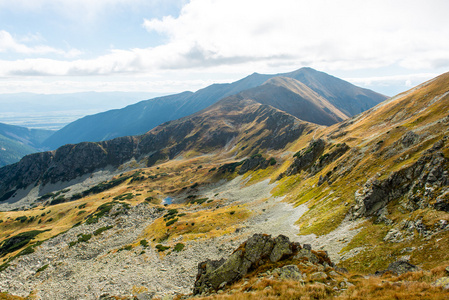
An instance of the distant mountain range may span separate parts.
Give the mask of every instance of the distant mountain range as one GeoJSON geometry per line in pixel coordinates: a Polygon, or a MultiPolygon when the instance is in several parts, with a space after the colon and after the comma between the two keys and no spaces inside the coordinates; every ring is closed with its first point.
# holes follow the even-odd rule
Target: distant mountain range
{"type": "Polygon", "coordinates": [[[53,130],[30,129],[22,127],[0,123],[0,167],[19,161],[25,155],[43,150],[41,143],[55,132],[53,130]]]}
{"type": "Polygon", "coordinates": [[[260,90],[250,90],[248,95],[260,98],[261,103],[272,105],[276,102],[280,109],[285,109],[287,113],[298,114],[300,109],[305,112],[312,106],[319,104],[321,110],[330,109],[332,117],[317,116],[311,117],[310,121],[320,124],[330,125],[368,109],[386,99],[387,97],[369,90],[357,87],[345,81],[310,68],[302,68],[294,72],[281,74],[267,75],[255,73],[238,81],[228,84],[214,84],[194,93],[188,92],[146,100],[124,108],[87,116],[69,124],[44,141],[43,145],[51,149],[55,149],[65,144],[72,144],[87,141],[103,141],[118,137],[142,134],[163,123],[190,115],[206,108],[224,98],[260,86],[260,90]],[[296,80],[289,83],[284,79],[284,84],[272,82],[262,86],[268,80],[277,77],[282,77],[296,80]],[[264,96],[271,89],[273,94],[282,89],[285,95],[270,99],[264,96]],[[306,105],[304,101],[299,101],[305,96],[315,99],[306,105]],[[294,89],[302,89],[303,93],[296,93],[294,89]],[[278,98],[286,97],[282,100],[278,98]],[[288,103],[291,99],[293,103],[288,103]]]}
{"type": "Polygon", "coordinates": [[[63,140],[66,144],[55,151],[37,154],[24,158],[17,165],[2,169],[1,175],[7,184],[3,193],[15,186],[26,186],[38,181],[44,184],[70,180],[110,165],[117,167],[133,158],[149,166],[188,152],[205,153],[221,149],[231,143],[239,149],[235,154],[240,157],[252,154],[256,151],[270,149],[281,149],[301,136],[305,131],[310,132],[323,125],[328,126],[349,118],[353,114],[364,110],[385,99],[385,96],[352,85],[346,82],[321,72],[308,68],[304,68],[297,71],[280,75],[266,75],[254,74],[232,84],[219,84],[210,86],[195,93],[188,92],[140,102],[120,110],[114,110],[86,117],[72,123],[49,137],[43,144],[48,147],[56,147],[63,140]],[[183,115],[192,112],[187,116],[163,123],[165,119],[183,115]],[[16,182],[25,169],[33,170],[16,182]],[[84,142],[76,143],[77,139],[87,140],[89,136],[94,142],[84,142]],[[134,135],[141,131],[147,132],[140,136],[134,135]],[[157,126],[148,132],[146,128],[151,126],[157,126]],[[120,137],[128,132],[135,134],[120,137]],[[98,134],[102,134],[102,142],[98,134]],[[307,85],[297,79],[305,81],[307,85]]]}
{"type": "MultiPolygon", "coordinates": [[[[267,105],[294,116],[300,120],[327,126],[334,124],[372,107],[387,98],[375,92],[357,87],[347,82],[310,68],[303,68],[290,73],[267,75],[255,73],[231,84],[214,84],[194,93],[186,92],[152,99],[139,102],[121,109],[115,109],[81,118],[56,131],[30,129],[3,124],[0,128],[0,167],[16,162],[25,155],[43,150],[56,149],[66,144],[74,144],[87,141],[91,142],[104,141],[119,137],[143,134],[163,123],[191,115],[205,109],[223,99],[229,98],[250,100],[263,105],[267,105]]],[[[59,103],[56,95],[50,95],[43,106],[35,109],[41,110],[53,103],[55,107],[59,107],[62,102],[75,102],[80,98],[86,107],[90,107],[88,103],[89,96],[96,99],[100,96],[89,93],[59,95],[59,103]]],[[[28,100],[29,95],[21,94],[11,95],[18,99],[16,105],[28,100]]],[[[122,95],[112,94],[112,102],[123,101],[122,95]]],[[[79,105],[79,104],[63,104],[67,107],[79,105]]],[[[26,109],[35,107],[23,104],[26,109]]],[[[94,101],[93,107],[97,107],[98,103],[94,101]]],[[[107,94],[101,94],[100,97],[107,97],[107,94]]],[[[6,99],[0,98],[0,104],[6,99]]]]}

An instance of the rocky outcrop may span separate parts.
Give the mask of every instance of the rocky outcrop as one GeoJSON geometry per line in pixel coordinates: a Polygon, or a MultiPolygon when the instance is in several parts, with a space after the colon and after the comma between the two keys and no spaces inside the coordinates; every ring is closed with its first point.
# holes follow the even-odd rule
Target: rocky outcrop
{"type": "Polygon", "coordinates": [[[418,267],[404,260],[400,260],[390,264],[386,270],[378,271],[374,274],[377,275],[382,275],[388,272],[392,273],[397,276],[401,275],[408,272],[415,272],[420,270],[418,267]]]}
{"type": "Polygon", "coordinates": [[[391,201],[406,195],[406,203],[403,204],[408,210],[413,211],[419,208],[424,208],[429,206],[433,199],[439,199],[434,208],[444,210],[446,201],[444,195],[449,184],[449,174],[448,170],[449,160],[440,150],[445,143],[441,140],[428,150],[414,163],[398,171],[391,173],[385,180],[379,180],[377,175],[367,181],[362,189],[356,191],[355,196],[356,204],[353,209],[352,214],[354,218],[369,216],[378,215],[380,210],[384,207],[391,201]]]}
{"type": "Polygon", "coordinates": [[[250,158],[245,160],[244,160],[238,172],[240,175],[252,170],[264,169],[268,167],[269,163],[269,160],[267,160],[260,155],[255,155],[250,158]]]}
{"type": "Polygon", "coordinates": [[[26,156],[19,162],[0,169],[0,177],[2,180],[0,184],[0,196],[12,191],[26,187],[32,184],[40,184],[54,183],[60,181],[68,181],[89,173],[109,165],[114,166],[118,166],[134,157],[138,143],[137,138],[129,137],[124,137],[109,141],[94,143],[87,142],[74,145],[65,145],[54,151],[32,154],[26,156]]]}
{"type": "Polygon", "coordinates": [[[319,140],[314,140],[309,143],[308,147],[298,152],[294,155],[295,159],[291,165],[286,172],[286,175],[289,176],[299,173],[304,170],[312,166],[312,165],[320,156],[323,152],[325,147],[325,142],[321,139],[317,139],[319,140]]]}
{"type": "MultiPolygon", "coordinates": [[[[291,242],[286,236],[280,235],[273,239],[270,235],[259,234],[255,234],[234,251],[228,259],[214,260],[207,260],[198,264],[198,275],[194,286],[193,293],[198,294],[206,293],[218,290],[240,279],[250,272],[266,264],[271,264],[285,261],[289,259],[305,261],[328,266],[332,265],[326,253],[322,251],[318,252],[313,252],[309,246],[302,247],[299,243],[291,242]]],[[[285,266],[274,270],[281,276],[288,278],[303,278],[300,272],[298,275],[298,268],[293,266],[285,266]]]]}
{"type": "MultiPolygon", "coordinates": [[[[346,143],[332,145],[327,153],[323,153],[326,145],[322,139],[317,140],[314,140],[309,143],[308,147],[298,152],[294,156],[295,159],[286,172],[281,174],[278,179],[280,179],[285,176],[289,176],[300,173],[301,171],[305,171],[309,172],[311,176],[315,175],[325,167],[339,158],[344,155],[347,151],[351,149],[346,143]]],[[[330,177],[332,176],[333,170],[324,175],[320,175],[318,182],[318,186],[322,185],[325,182],[331,183],[330,177]]]]}

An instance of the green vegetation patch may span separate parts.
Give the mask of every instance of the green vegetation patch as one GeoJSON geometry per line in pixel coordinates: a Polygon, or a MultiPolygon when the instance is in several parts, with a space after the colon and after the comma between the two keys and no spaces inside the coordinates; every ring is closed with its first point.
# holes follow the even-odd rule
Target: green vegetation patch
{"type": "Polygon", "coordinates": [[[50,230],[34,230],[32,231],[24,232],[16,235],[5,240],[3,242],[0,247],[0,257],[2,257],[17,250],[18,250],[26,245],[39,234],[50,230]]]}
{"type": "Polygon", "coordinates": [[[18,217],[14,220],[19,221],[22,223],[23,223],[27,220],[27,216],[21,216],[19,217],[18,217]]]}
{"type": "Polygon", "coordinates": [[[86,224],[90,224],[97,223],[99,219],[107,214],[108,214],[115,204],[121,204],[123,209],[129,209],[130,205],[126,203],[114,201],[112,202],[105,203],[99,206],[95,212],[87,217],[86,224]]]}
{"type": "Polygon", "coordinates": [[[193,204],[197,203],[195,204],[200,204],[200,205],[207,201],[210,198],[205,197],[207,198],[202,198],[190,200],[189,204],[190,203],[193,204]]]}
{"type": "Polygon", "coordinates": [[[183,243],[177,243],[174,247],[173,251],[179,252],[183,250],[185,246],[183,243]]]}
{"type": "Polygon", "coordinates": [[[111,225],[108,226],[105,226],[98,229],[93,232],[94,236],[98,236],[99,235],[105,231],[109,230],[110,229],[114,227],[111,225]]]}
{"type": "Polygon", "coordinates": [[[129,251],[133,250],[132,249],[132,245],[127,245],[123,247],[118,249],[117,252],[124,251],[124,250],[129,251]]]}
{"type": "Polygon", "coordinates": [[[37,269],[36,273],[42,272],[43,271],[47,269],[49,265],[47,264],[43,266],[38,269],[37,269]]]}
{"type": "Polygon", "coordinates": [[[133,198],[135,196],[131,193],[127,193],[120,195],[113,198],[115,200],[129,200],[133,198]]]}
{"type": "Polygon", "coordinates": [[[169,226],[177,222],[178,220],[178,218],[176,218],[171,220],[167,222],[166,221],[166,226],[169,226]]]}
{"type": "Polygon", "coordinates": [[[158,244],[155,246],[158,251],[159,252],[163,252],[171,247],[167,246],[163,246],[162,244],[158,244]]]}
{"type": "Polygon", "coordinates": [[[88,242],[91,239],[92,235],[93,234],[80,234],[78,235],[78,239],[77,241],[73,241],[69,243],[69,247],[72,247],[78,243],[88,242]]]}
{"type": "Polygon", "coordinates": [[[108,181],[103,182],[91,188],[80,193],[74,194],[71,198],[71,200],[74,200],[82,198],[92,194],[97,194],[110,189],[117,186],[121,184],[128,179],[132,177],[130,176],[124,176],[108,181]]]}
{"type": "Polygon", "coordinates": [[[236,168],[243,164],[244,162],[245,161],[240,161],[238,162],[237,162],[225,164],[219,167],[218,171],[222,173],[228,172],[232,173],[235,172],[236,168]]]}

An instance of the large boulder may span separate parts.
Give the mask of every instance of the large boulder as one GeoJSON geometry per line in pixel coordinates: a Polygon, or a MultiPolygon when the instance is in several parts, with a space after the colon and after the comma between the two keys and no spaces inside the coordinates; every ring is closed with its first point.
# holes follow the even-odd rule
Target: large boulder
{"type": "MultiPolygon", "coordinates": [[[[236,249],[227,260],[213,261],[209,260],[199,263],[197,279],[195,283],[193,293],[198,294],[206,293],[211,291],[215,291],[238,280],[251,271],[256,269],[260,266],[267,263],[274,263],[291,258],[300,252],[302,248],[300,244],[289,241],[288,237],[281,235],[275,238],[265,234],[255,234],[236,249]]],[[[312,257],[313,253],[308,253],[300,258],[307,258],[312,257]]],[[[318,261],[318,257],[314,257],[314,261],[318,261]]]]}
{"type": "Polygon", "coordinates": [[[380,271],[378,271],[374,274],[378,275],[382,275],[385,273],[390,272],[396,275],[401,275],[408,272],[415,272],[420,270],[418,267],[404,260],[400,260],[390,264],[386,270],[380,271]]]}

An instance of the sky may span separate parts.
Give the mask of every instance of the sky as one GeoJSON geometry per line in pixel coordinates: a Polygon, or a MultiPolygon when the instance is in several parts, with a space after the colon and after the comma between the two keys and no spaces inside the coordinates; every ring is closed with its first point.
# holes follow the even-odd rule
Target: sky
{"type": "Polygon", "coordinates": [[[214,83],[232,82],[255,72],[271,74],[293,71],[302,67],[310,67],[388,95],[392,96],[449,70],[449,1],[445,0],[313,0],[56,0],[0,0],[0,93],[69,93],[87,91],[116,91],[174,93],[187,90],[194,91],[214,83]]]}

